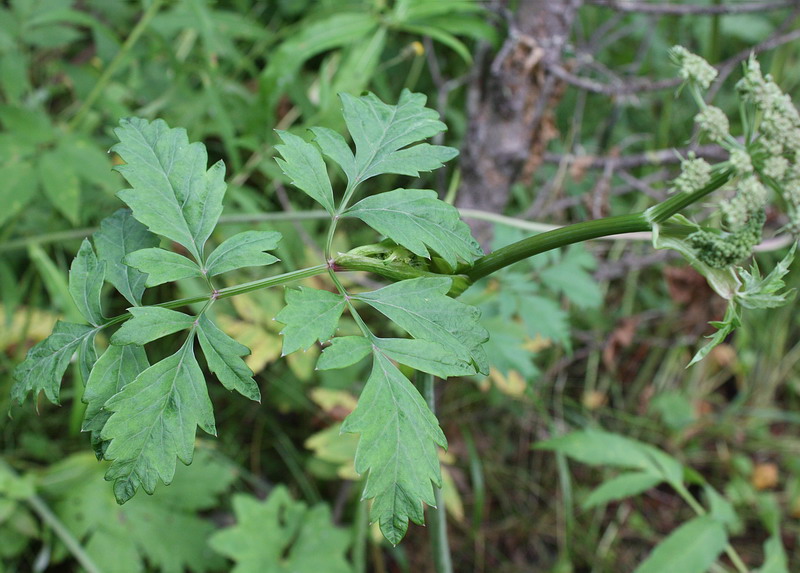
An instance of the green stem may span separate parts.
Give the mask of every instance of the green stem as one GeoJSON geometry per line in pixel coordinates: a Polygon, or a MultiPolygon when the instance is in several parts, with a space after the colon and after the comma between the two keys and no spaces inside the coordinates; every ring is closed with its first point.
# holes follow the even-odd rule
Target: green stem
{"type": "Polygon", "coordinates": [[[636,232],[649,231],[651,227],[643,212],[634,214],[617,216],[579,223],[556,229],[532,236],[502,248],[477,260],[472,267],[465,272],[470,281],[474,282],[507,266],[541,253],[571,244],[610,235],[636,232]]]}
{"type": "Polygon", "coordinates": [[[120,50],[115,56],[101,75],[76,114],[68,123],[68,129],[73,130],[81,125],[92,106],[96,100],[104,90],[119,66],[131,50],[160,8],[163,0],[152,0],[152,2],[123,44],[120,50]]]}
{"type": "Polygon", "coordinates": [[[476,260],[473,266],[465,272],[470,281],[474,282],[507,266],[541,253],[571,244],[613,235],[650,231],[653,224],[662,223],[688,206],[699,201],[707,195],[723,186],[734,175],[731,169],[724,169],[714,175],[709,183],[701,189],[690,193],[679,193],[656,205],[638,213],[610,217],[578,223],[555,229],[523,239],[476,260]]]}
{"type": "MultiPolygon", "coordinates": [[[[708,513],[700,503],[682,483],[673,483],[672,486],[684,500],[695,512],[698,516],[702,516],[708,513]]],[[[730,543],[727,543],[724,550],[726,554],[736,568],[739,573],[748,573],[749,569],[735,549],[730,543]]]]}
{"type": "MultiPolygon", "coordinates": [[[[434,486],[436,507],[431,509],[428,516],[430,524],[429,531],[433,554],[434,564],[436,573],[453,573],[453,565],[448,541],[446,511],[442,489],[434,486]]],[[[417,380],[422,386],[422,391],[431,412],[436,413],[435,390],[434,386],[435,382],[434,376],[430,373],[416,372],[417,380]]]]}
{"type": "MultiPolygon", "coordinates": [[[[227,298],[295,281],[325,273],[328,269],[328,265],[323,264],[294,271],[271,277],[220,289],[212,293],[179,299],[152,305],[166,308],[177,308],[197,303],[227,298]]],[[[131,315],[127,313],[112,318],[101,326],[105,327],[111,326],[128,320],[131,315]]]]}

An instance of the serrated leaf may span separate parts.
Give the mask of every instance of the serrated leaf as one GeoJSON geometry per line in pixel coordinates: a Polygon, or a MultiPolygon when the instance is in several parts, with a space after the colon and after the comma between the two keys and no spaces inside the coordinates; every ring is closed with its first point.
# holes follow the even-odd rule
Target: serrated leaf
{"type": "Polygon", "coordinates": [[[309,129],[315,135],[315,142],[318,144],[324,155],[328,157],[337,163],[350,181],[354,181],[356,176],[355,156],[342,135],[335,131],[324,127],[314,127],[309,129]]]}
{"type": "Polygon", "coordinates": [[[106,263],[106,279],[134,306],[141,306],[141,297],[145,288],[146,275],[124,263],[125,257],[129,254],[142,249],[151,248],[158,245],[159,239],[147,230],[147,228],[133,217],[131,211],[127,209],[120,209],[111,216],[101,221],[100,230],[93,235],[94,243],[100,260],[106,263]]]}
{"type": "Polygon", "coordinates": [[[445,347],[435,342],[427,340],[392,338],[387,339],[379,338],[374,342],[381,351],[393,360],[417,370],[430,373],[441,378],[446,378],[452,376],[466,376],[475,374],[475,369],[469,362],[459,359],[445,347]]]}
{"type": "Polygon", "coordinates": [[[186,464],[192,463],[196,425],[211,435],[216,435],[212,405],[209,398],[204,378],[194,355],[193,346],[194,337],[191,333],[178,352],[147,368],[132,382],[106,402],[105,408],[112,412],[101,433],[101,439],[110,441],[104,457],[113,462],[106,474],[106,479],[114,482],[114,493],[118,502],[123,503],[133,497],[140,486],[148,493],[153,493],[159,478],[167,485],[172,481],[176,466],[176,457],[186,464]]]}
{"type": "Polygon", "coordinates": [[[264,501],[242,494],[234,496],[233,504],[237,525],[219,531],[210,538],[209,543],[214,550],[234,560],[236,564],[231,573],[302,573],[306,572],[347,573],[353,571],[345,558],[351,536],[345,531],[332,526],[329,506],[321,503],[309,508],[302,502],[292,500],[284,486],[277,486],[264,501]]]}
{"type": "Polygon", "coordinates": [[[446,130],[446,125],[440,121],[436,111],[425,107],[426,95],[414,94],[404,88],[397,105],[392,106],[384,103],[373,94],[357,98],[347,94],[341,94],[345,122],[356,146],[355,163],[355,178],[349,181],[353,186],[371,177],[385,173],[418,176],[420,171],[428,171],[441,167],[442,163],[457,156],[457,149],[426,145],[424,153],[418,153],[416,148],[401,149],[409,145],[428,138],[446,130]]]}
{"type": "Polygon", "coordinates": [[[145,286],[149,288],[165,283],[192,277],[202,277],[202,272],[197,263],[186,257],[179,254],[159,248],[147,248],[128,254],[124,259],[124,263],[130,267],[145,275],[145,286]]]}
{"type": "Polygon", "coordinates": [[[660,476],[645,472],[628,472],[607,480],[590,493],[582,504],[583,509],[589,509],[595,506],[637,495],[648,490],[662,482],[663,478],[660,476]]]}
{"type": "Polygon", "coordinates": [[[303,191],[325,208],[331,214],[335,213],[333,193],[326,166],[318,149],[312,144],[293,134],[283,131],[276,131],[284,144],[274,146],[284,159],[275,158],[283,172],[291,179],[292,184],[303,191]]]}
{"type": "Polygon", "coordinates": [[[21,404],[25,399],[28,393],[32,391],[36,395],[40,391],[44,391],[47,398],[53,403],[59,404],[59,392],[62,378],[71,358],[84,339],[96,333],[97,329],[86,325],[58,321],[55,326],[51,335],[31,348],[28,352],[25,360],[14,370],[13,377],[12,398],[21,404]]]}
{"type": "Polygon", "coordinates": [[[216,375],[225,388],[236,391],[249,399],[260,402],[260,391],[253,378],[253,373],[240,357],[250,355],[250,350],[220,330],[206,315],[202,314],[198,320],[198,338],[210,370],[216,375]]]}
{"type": "Polygon", "coordinates": [[[471,235],[468,226],[462,221],[456,208],[438,199],[435,191],[419,189],[398,189],[365,198],[349,209],[347,214],[357,217],[379,232],[421,257],[431,258],[430,248],[452,267],[456,266],[458,260],[469,262],[484,253],[471,235]]]}
{"type": "Polygon", "coordinates": [[[742,290],[736,294],[736,301],[744,307],[749,309],[768,308],[774,308],[786,304],[788,296],[792,294],[794,289],[788,291],[778,292],[786,286],[783,278],[788,272],[794,257],[796,246],[796,242],[787,254],[771,271],[766,277],[762,277],[758,266],[754,263],[749,271],[742,268],[737,268],[742,279],[742,290]]]}
{"type": "Polygon", "coordinates": [[[372,344],[366,337],[360,336],[346,336],[332,338],[330,346],[324,348],[316,366],[317,370],[327,370],[344,368],[353,365],[369,355],[372,350],[372,344]]]}
{"type": "Polygon", "coordinates": [[[415,338],[435,342],[449,351],[456,360],[471,364],[475,371],[488,374],[488,360],[482,345],[488,338],[486,331],[478,323],[480,313],[477,309],[446,296],[452,280],[445,277],[423,277],[398,282],[373,292],[355,295],[351,298],[365,302],[385,315],[415,338]]]}
{"type": "Polygon", "coordinates": [[[86,320],[96,327],[103,322],[103,318],[101,306],[101,291],[105,278],[105,263],[98,259],[88,239],[84,239],[77,255],[73,261],[69,273],[69,292],[78,309],[86,320]]]}
{"type": "Polygon", "coordinates": [[[145,351],[141,346],[133,345],[119,346],[111,345],[97,361],[88,378],[82,399],[87,406],[81,430],[91,432],[91,441],[96,453],[101,458],[107,444],[101,439],[100,434],[111,413],[103,407],[107,401],[135,379],[142,372],[150,366],[145,351]]]}
{"type": "Polygon", "coordinates": [[[91,372],[97,360],[97,353],[95,345],[95,338],[100,329],[97,329],[82,340],[78,350],[78,363],[81,380],[85,385],[88,380],[91,372]]]}
{"type": "Polygon", "coordinates": [[[203,260],[203,247],[214,228],[222,210],[222,201],[226,187],[224,180],[225,166],[220,160],[206,171],[207,151],[201,143],[189,143],[186,131],[180,128],[172,129],[162,120],[148,121],[138,118],[122,119],[115,133],[121,142],[111,148],[127,163],[116,168],[133,187],[119,192],[118,196],[131,207],[134,216],[153,232],[164,236],[184,246],[198,262],[203,260]]]}
{"type": "Polygon", "coordinates": [[[363,499],[373,499],[370,516],[373,522],[377,521],[385,538],[395,545],[405,536],[409,519],[419,524],[424,524],[423,503],[432,506],[436,505],[432,483],[441,487],[441,473],[436,445],[446,448],[447,442],[437,420],[413,384],[380,352],[374,352],[373,367],[355,410],[344,421],[341,431],[360,434],[355,463],[356,471],[362,474],[369,471],[363,494],[363,499]]]}
{"type": "Polygon", "coordinates": [[[128,309],[133,317],[126,321],[122,326],[111,338],[110,342],[114,345],[124,345],[133,344],[141,346],[157,339],[192,327],[195,322],[195,317],[176,311],[161,307],[145,306],[147,307],[133,307],[128,309]]]}
{"type": "Polygon", "coordinates": [[[741,324],[740,314],[736,300],[729,301],[729,303],[722,321],[713,321],[709,323],[717,329],[712,335],[708,336],[709,342],[697,351],[687,366],[687,368],[704,358],[717,346],[725,341],[729,335],[733,333],[741,324]]]}
{"type": "Polygon", "coordinates": [[[246,231],[235,235],[224,241],[209,255],[206,264],[207,276],[213,276],[241,268],[256,266],[267,266],[279,260],[275,256],[263,252],[275,249],[281,239],[281,234],[277,232],[259,231],[246,231]]]}
{"type": "Polygon", "coordinates": [[[324,342],[333,337],[340,317],[345,307],[344,298],[339,294],[303,287],[296,289],[287,289],[285,293],[286,299],[286,306],[276,315],[275,320],[286,325],[281,332],[283,336],[283,355],[289,354],[301,348],[305,350],[317,341],[324,342]]]}
{"type": "Polygon", "coordinates": [[[703,516],[692,519],[675,530],[651,552],[647,559],[636,568],[635,573],[662,573],[666,571],[679,571],[683,573],[706,573],[724,549],[728,542],[724,526],[710,516],[703,516]]]}

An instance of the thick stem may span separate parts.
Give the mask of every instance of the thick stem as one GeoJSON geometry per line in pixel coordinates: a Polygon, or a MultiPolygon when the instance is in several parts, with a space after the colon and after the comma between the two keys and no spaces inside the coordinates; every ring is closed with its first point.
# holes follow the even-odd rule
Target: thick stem
{"type": "Polygon", "coordinates": [[[611,217],[579,223],[556,229],[532,236],[502,248],[477,260],[472,267],[465,272],[470,281],[474,282],[512,264],[541,253],[571,244],[614,234],[619,234],[648,231],[652,228],[643,213],[611,217]]]}
{"type": "Polygon", "coordinates": [[[575,224],[559,228],[529,237],[500,249],[477,260],[471,268],[465,272],[470,281],[474,282],[500,269],[522,260],[547,251],[572,244],[611,235],[650,231],[653,224],[662,223],[688,206],[699,201],[707,195],[721,187],[731,179],[733,171],[725,168],[713,176],[711,181],[704,188],[688,193],[678,193],[664,201],[639,213],[609,217],[575,224]]]}

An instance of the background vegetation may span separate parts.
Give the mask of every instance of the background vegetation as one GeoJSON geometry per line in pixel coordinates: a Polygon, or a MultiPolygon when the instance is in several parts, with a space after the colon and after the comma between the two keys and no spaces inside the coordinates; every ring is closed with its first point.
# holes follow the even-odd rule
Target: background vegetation
{"type": "MultiPolygon", "coordinates": [[[[220,439],[199,441],[197,459],[169,486],[118,507],[80,428],[84,405],[77,364],[67,376],[61,406],[11,407],[11,371],[31,345],[48,335],[56,318],[76,315],[66,284],[68,262],[95,225],[121,205],[113,194],[124,186],[107,153],[119,118],[136,115],[183,127],[228,166],[229,189],[218,242],[243,229],[278,230],[286,236],[277,254],[289,269],[320,262],[318,216],[307,198],[291,191],[273,158],[276,128],[301,132],[310,124],[342,129],[337,93],[370,90],[389,103],[405,88],[425,93],[451,129],[440,142],[462,149],[460,163],[413,185],[432,187],[460,207],[488,250],[550,225],[639,210],[666,194],[679,157],[672,148],[714,157],[720,150],[696,144],[687,97],[679,95],[666,49],[679,42],[721,67],[716,104],[730,112],[738,65],[753,51],[789,94],[800,80],[798,8],[787,2],[706,2],[664,4],[586,0],[496,2],[391,0],[148,0],[11,0],[0,9],[0,406],[8,414],[0,435],[0,571],[72,571],[93,562],[100,571],[229,571],[231,524],[246,538],[257,535],[283,563],[325,570],[306,560],[313,539],[332,571],[432,571],[426,530],[414,526],[400,547],[391,547],[368,525],[353,464],[354,440],[338,434],[339,423],[352,409],[366,373],[358,368],[321,373],[313,370],[318,349],[280,359],[280,326],[272,321],[284,302],[282,291],[259,291],[220,304],[219,323],[253,352],[247,361],[263,391],[258,405],[212,387],[220,439]]],[[[660,447],[705,478],[730,514],[732,541],[748,568],[762,566],[767,539],[777,539],[786,550],[787,572],[800,568],[799,323],[791,308],[750,313],[742,329],[700,364],[684,369],[723,307],[699,275],[635,237],[574,247],[521,263],[469,289],[463,300],[481,307],[493,368],[489,377],[441,383],[438,413],[451,447],[443,457],[451,549],[456,571],[632,571],[661,540],[695,513],[667,486],[600,504],[586,504],[589,493],[616,471],[569,462],[564,455],[531,446],[574,429],[598,427],[660,447]]],[[[335,241],[340,252],[374,239],[344,227],[335,241]]],[[[768,269],[783,255],[781,240],[771,240],[758,257],[768,269]]],[[[191,282],[179,292],[156,292],[160,300],[193,295],[191,282]]],[[[232,283],[264,276],[259,269],[244,271],[232,283]]],[[[374,277],[352,276],[351,281],[372,285],[374,277]]]]}

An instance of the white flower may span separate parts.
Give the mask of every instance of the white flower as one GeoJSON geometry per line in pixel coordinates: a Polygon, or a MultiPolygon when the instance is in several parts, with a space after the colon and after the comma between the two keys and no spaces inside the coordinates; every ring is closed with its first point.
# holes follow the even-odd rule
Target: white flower
{"type": "Polygon", "coordinates": [[[695,116],[694,120],[702,131],[712,142],[722,142],[729,134],[729,121],[726,115],[720,108],[713,106],[708,106],[695,116]]]}
{"type": "Polygon", "coordinates": [[[685,80],[694,82],[702,88],[707,89],[718,74],[717,70],[701,57],[690,52],[685,48],[681,46],[674,46],[670,51],[670,55],[675,63],[680,67],[679,75],[685,80]]]}

